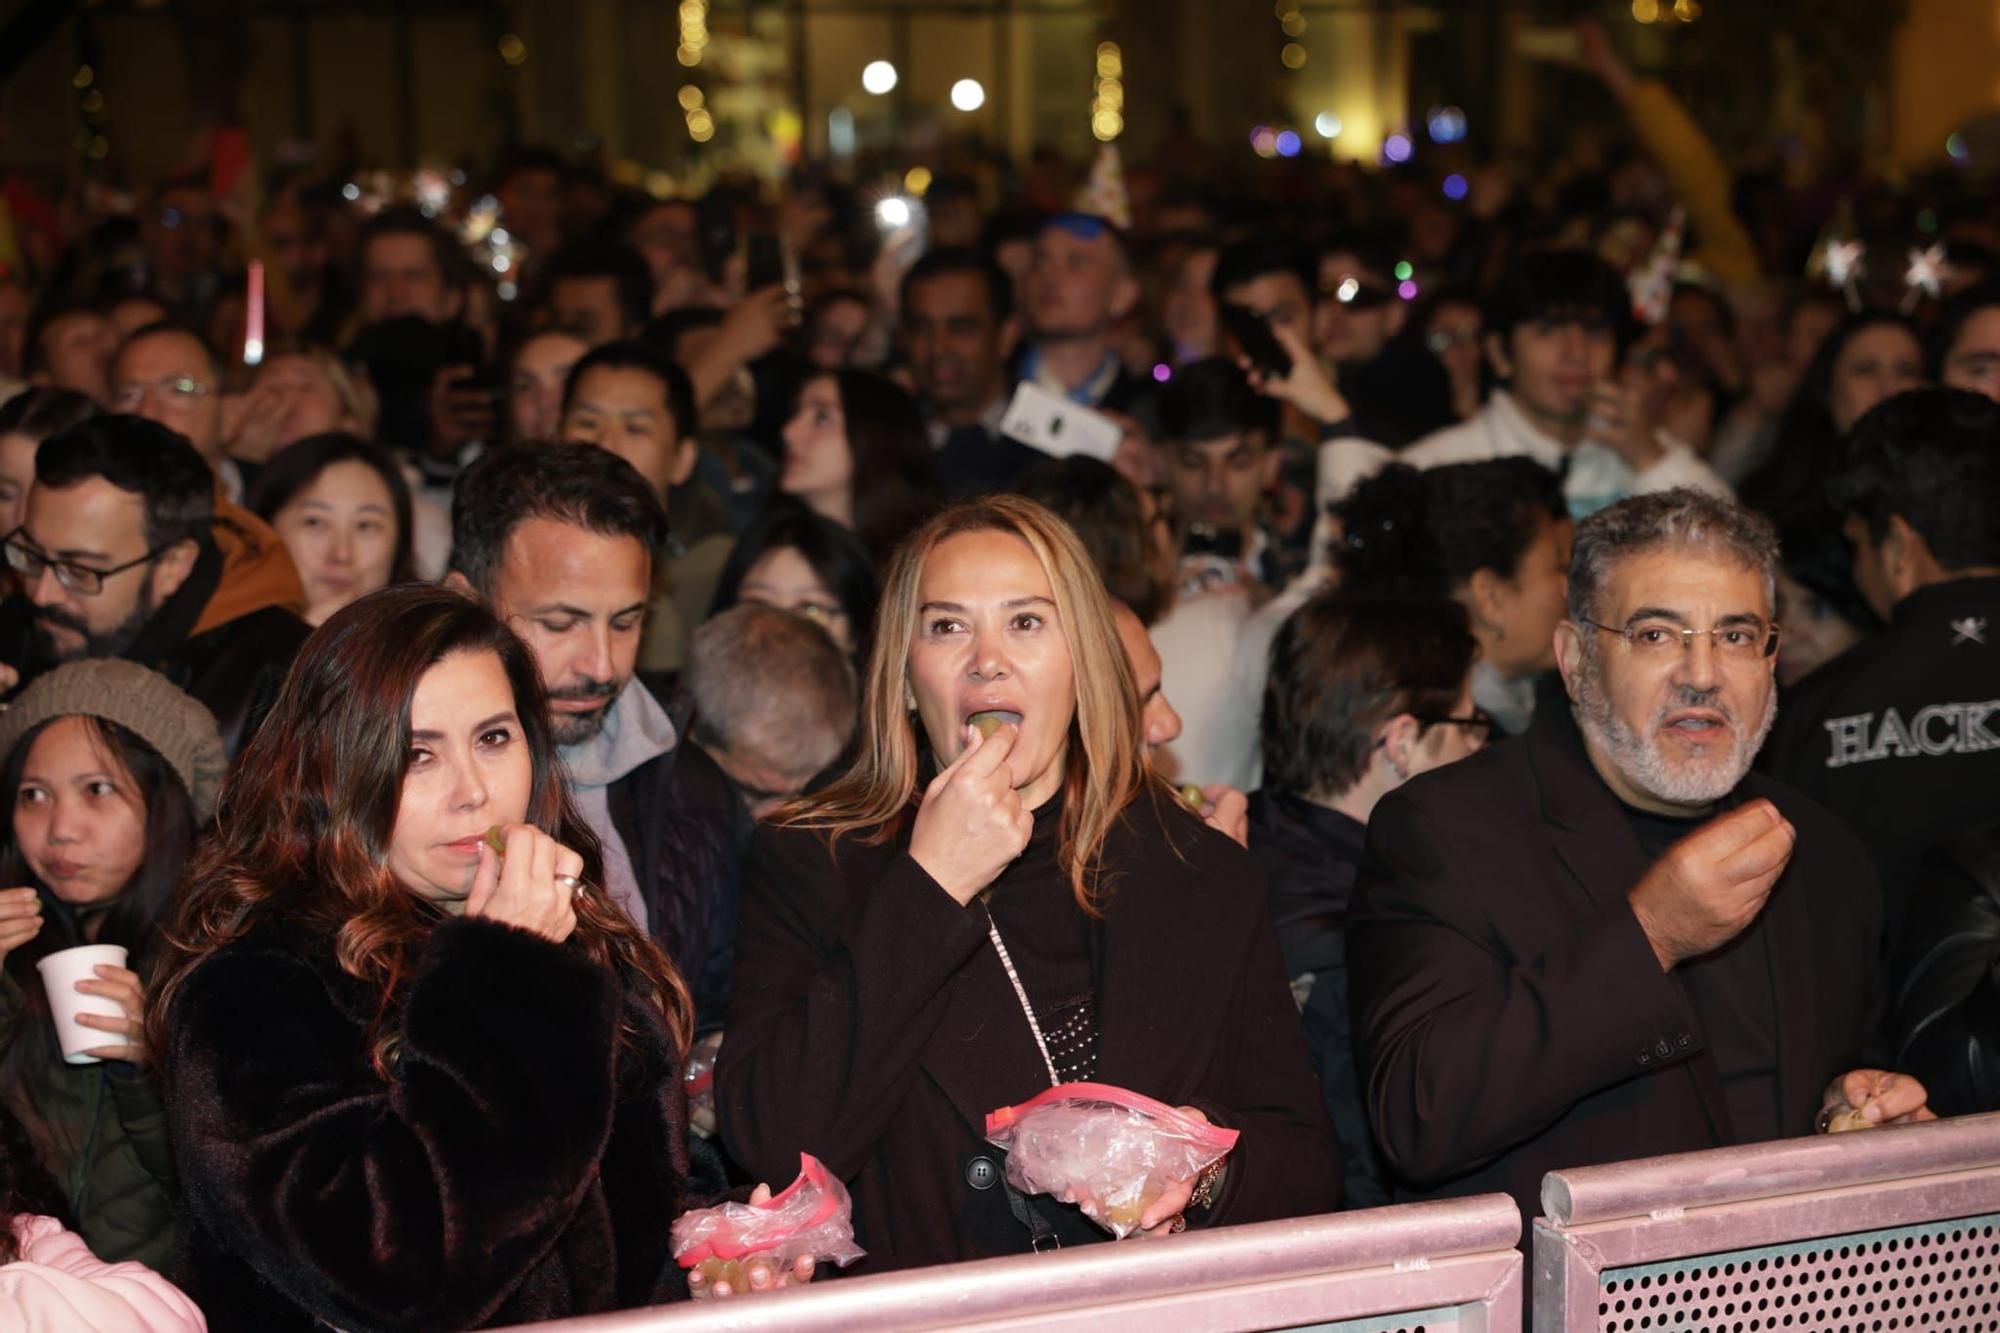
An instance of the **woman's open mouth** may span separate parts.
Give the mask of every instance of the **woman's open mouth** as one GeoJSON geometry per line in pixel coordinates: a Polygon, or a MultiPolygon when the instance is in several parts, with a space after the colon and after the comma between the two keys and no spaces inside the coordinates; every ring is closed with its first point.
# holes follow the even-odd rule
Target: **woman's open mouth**
{"type": "Polygon", "coordinates": [[[999,709],[989,709],[972,713],[965,720],[978,729],[984,737],[990,738],[1002,725],[1012,725],[1018,728],[1022,722],[1022,714],[1011,710],[999,709]]]}

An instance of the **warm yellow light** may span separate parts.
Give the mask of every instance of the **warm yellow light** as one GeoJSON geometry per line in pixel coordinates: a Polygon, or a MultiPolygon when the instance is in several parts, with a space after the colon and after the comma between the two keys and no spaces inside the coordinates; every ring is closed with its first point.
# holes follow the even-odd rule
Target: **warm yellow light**
{"type": "Polygon", "coordinates": [[[1632,14],[1634,19],[1641,24],[1652,24],[1658,20],[1660,12],[1659,0],[1632,0],[1632,14]]]}
{"type": "Polygon", "coordinates": [[[679,88],[678,101],[682,108],[690,111],[702,106],[704,102],[704,94],[700,88],[690,83],[679,88]]]}
{"type": "Polygon", "coordinates": [[[677,60],[684,66],[691,67],[698,65],[703,57],[700,49],[684,44],[677,48],[676,55],[677,60]]]}
{"type": "Polygon", "coordinates": [[[692,140],[698,143],[707,143],[713,136],[713,126],[690,126],[689,133],[692,140]]]}
{"type": "Polygon", "coordinates": [[[1122,83],[1115,81],[1105,81],[1098,89],[1098,100],[1107,110],[1122,110],[1124,95],[1122,83]]]}
{"type": "Polygon", "coordinates": [[[702,137],[713,132],[714,122],[709,112],[704,109],[697,109],[687,113],[686,120],[690,133],[698,137],[702,137]]]}
{"type": "Polygon", "coordinates": [[[1286,44],[1281,53],[1281,62],[1289,69],[1296,70],[1302,68],[1307,62],[1307,52],[1303,46],[1295,42],[1286,44]]]}
{"type": "Polygon", "coordinates": [[[926,193],[933,180],[933,174],[927,167],[917,166],[911,168],[904,177],[904,186],[907,193],[920,197],[926,193]]]}
{"type": "Polygon", "coordinates": [[[498,40],[498,52],[503,62],[510,67],[517,67],[523,64],[527,57],[527,49],[524,41],[518,34],[506,33],[498,40]]]}
{"type": "Polygon", "coordinates": [[[1109,141],[1115,139],[1122,133],[1123,125],[1122,116],[1115,111],[1099,111],[1092,119],[1092,132],[1099,141],[1109,141]]]}
{"type": "Polygon", "coordinates": [[[1285,35],[1296,38],[1304,33],[1307,27],[1307,21],[1303,13],[1293,12],[1284,16],[1280,25],[1285,35]]]}

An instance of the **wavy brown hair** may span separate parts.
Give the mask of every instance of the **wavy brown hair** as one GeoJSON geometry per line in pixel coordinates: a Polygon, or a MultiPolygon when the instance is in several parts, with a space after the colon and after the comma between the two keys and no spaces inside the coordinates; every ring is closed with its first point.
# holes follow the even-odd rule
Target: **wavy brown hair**
{"type": "Polygon", "coordinates": [[[888,842],[916,811],[925,743],[921,725],[910,708],[909,658],[920,611],[920,586],[925,562],[941,543],[959,535],[991,531],[1017,537],[1030,548],[1049,580],[1059,623],[1071,656],[1077,703],[1068,736],[1059,857],[1078,904],[1090,916],[1101,914],[1100,857],[1105,838],[1128,804],[1153,782],[1143,753],[1138,695],[1102,582],[1074,531],[1046,508],[1019,495],[999,494],[955,505],[922,527],[898,550],[885,581],[866,677],[858,758],[849,772],[816,795],[778,812],[778,822],[824,831],[830,844],[850,833],[869,843],[888,842]]]}
{"type": "Polygon", "coordinates": [[[604,895],[601,846],[568,799],[538,671],[527,647],[481,603],[441,587],[418,585],[385,589],[358,600],[329,619],[304,645],[270,714],[235,762],[221,798],[215,834],[198,853],[164,943],[149,1009],[149,1047],[165,1057],[175,995],[192,968],[270,916],[331,934],[341,970],[373,987],[379,998],[368,1045],[378,1074],[388,1075],[395,1015],[419,945],[444,918],[438,909],[395,879],[385,865],[411,747],[411,700],[424,673],[450,655],[493,652],[509,679],[534,773],[526,819],[583,857],[585,891],[575,900],[576,928],[567,946],[614,970],[664,1018],[682,1055],[690,1041],[693,1007],[688,988],[665,954],[604,895]]]}

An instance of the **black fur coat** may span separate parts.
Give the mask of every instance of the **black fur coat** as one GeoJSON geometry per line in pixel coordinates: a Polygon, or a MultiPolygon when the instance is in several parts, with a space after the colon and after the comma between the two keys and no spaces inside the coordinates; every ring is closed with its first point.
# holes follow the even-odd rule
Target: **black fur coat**
{"type": "Polygon", "coordinates": [[[669,1223],[691,1203],[684,1099],[671,1038],[662,1021],[631,999],[617,978],[568,948],[487,920],[446,919],[417,951],[398,1017],[392,1082],[374,1074],[365,1046],[374,1000],[336,965],[331,937],[268,921],[199,964],[186,978],[174,1008],[164,1100],[186,1191],[180,1278],[217,1330],[440,1330],[485,1327],[652,1304],[686,1294],[669,1257],[669,1223]],[[622,1054],[615,1035],[622,1015],[642,1024],[641,1058],[622,1054]]]}

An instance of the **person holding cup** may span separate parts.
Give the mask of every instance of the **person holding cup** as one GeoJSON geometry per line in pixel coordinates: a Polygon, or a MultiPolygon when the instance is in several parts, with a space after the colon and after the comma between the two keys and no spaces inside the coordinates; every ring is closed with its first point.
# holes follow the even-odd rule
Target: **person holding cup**
{"type": "MultiPolygon", "coordinates": [[[[265,725],[239,759],[179,903],[148,1015],[172,1144],[187,1185],[179,1278],[219,1330],[459,1329],[532,1322],[645,1305],[692,1294],[671,1274],[670,1223],[721,1184],[692,1180],[682,1071],[694,1005],[672,963],[608,896],[599,841],[569,799],[535,658],[482,603],[441,587],[413,585],[378,591],[335,613],[305,645],[265,725]]],[[[766,1270],[754,1288],[810,1275],[766,1270]]]]}
{"type": "Polygon", "coordinates": [[[0,869],[0,1096],[27,1126],[47,1169],[61,1182],[82,1234],[99,1258],[163,1266],[173,1257],[176,1179],[143,1033],[143,983],[157,951],[159,930],[199,829],[211,816],[225,761],[216,723],[206,709],[158,675],[130,661],[101,659],[71,663],[38,677],[0,718],[0,750],[11,817],[0,869]]]}

